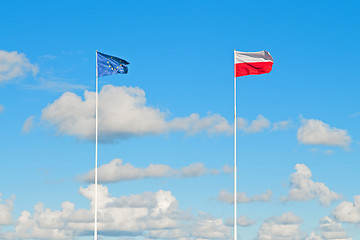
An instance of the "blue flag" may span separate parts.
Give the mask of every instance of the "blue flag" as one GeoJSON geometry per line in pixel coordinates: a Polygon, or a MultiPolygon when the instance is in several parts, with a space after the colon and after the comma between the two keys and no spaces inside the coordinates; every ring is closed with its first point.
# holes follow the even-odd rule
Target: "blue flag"
{"type": "Polygon", "coordinates": [[[98,75],[99,77],[117,74],[125,74],[129,71],[127,65],[130,64],[126,61],[122,59],[112,56],[97,52],[97,59],[98,75]]]}

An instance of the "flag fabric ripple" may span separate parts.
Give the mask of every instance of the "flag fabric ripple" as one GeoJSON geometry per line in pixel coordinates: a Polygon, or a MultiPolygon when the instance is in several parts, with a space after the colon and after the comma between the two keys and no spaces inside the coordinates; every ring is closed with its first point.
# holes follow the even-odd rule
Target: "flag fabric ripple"
{"type": "Polygon", "coordinates": [[[235,77],[238,77],[248,75],[257,75],[261,74],[268,73],[272,70],[273,60],[272,56],[267,51],[251,52],[246,52],[234,51],[235,57],[234,55],[235,64],[234,69],[234,73],[235,77]]]}
{"type": "Polygon", "coordinates": [[[125,74],[129,71],[127,66],[129,63],[125,60],[112,56],[97,52],[97,59],[98,75],[99,77],[117,74],[125,74]]]}

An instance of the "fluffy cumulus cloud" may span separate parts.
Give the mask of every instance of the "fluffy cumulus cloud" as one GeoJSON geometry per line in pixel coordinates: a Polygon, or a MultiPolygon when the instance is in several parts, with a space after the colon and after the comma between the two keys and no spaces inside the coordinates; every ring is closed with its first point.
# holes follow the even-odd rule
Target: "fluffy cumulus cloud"
{"type": "Polygon", "coordinates": [[[259,229],[258,234],[256,240],[286,240],[290,239],[297,240],[352,240],[352,238],[348,236],[345,230],[340,223],[329,217],[325,217],[320,220],[320,226],[316,229],[320,230],[320,234],[313,232],[309,235],[303,232],[300,228],[303,221],[300,217],[295,215],[291,211],[280,216],[276,216],[266,219],[259,229]]]}
{"type": "Polygon", "coordinates": [[[8,81],[15,78],[25,76],[29,73],[33,74],[34,75],[38,73],[38,67],[30,62],[23,53],[18,53],[17,51],[9,52],[2,50],[0,50],[0,83],[3,82],[8,81]]]}
{"type": "MultiPolygon", "coordinates": [[[[258,194],[250,197],[248,197],[246,193],[241,192],[237,192],[237,204],[241,203],[260,202],[271,202],[272,192],[271,190],[267,190],[266,192],[262,194],[258,194]]],[[[217,199],[221,202],[225,202],[230,204],[234,204],[234,194],[232,193],[230,193],[225,190],[221,190],[218,195],[217,199]]]]}
{"type": "Polygon", "coordinates": [[[306,240],[352,240],[352,238],[348,236],[345,230],[340,223],[336,222],[335,220],[331,218],[326,216],[320,220],[320,228],[319,228],[321,232],[320,235],[316,234],[317,233],[312,232],[309,237],[306,238],[306,240]]]}
{"type": "Polygon", "coordinates": [[[183,224],[180,228],[173,229],[169,228],[170,229],[153,230],[149,231],[145,236],[149,239],[168,239],[191,240],[196,240],[219,239],[229,240],[231,236],[231,228],[224,223],[222,219],[218,219],[214,218],[208,214],[204,213],[199,213],[195,221],[190,225],[183,224]]]}
{"type": "MultiPolygon", "coordinates": [[[[146,105],[145,91],[137,87],[118,87],[110,85],[105,85],[99,93],[99,139],[105,141],[109,141],[120,138],[126,138],[137,135],[159,134],[174,131],[184,131],[189,134],[193,134],[202,131],[212,134],[218,134],[223,133],[228,134],[232,134],[232,127],[225,118],[217,114],[212,114],[201,118],[198,114],[194,113],[187,117],[167,120],[167,114],[159,109],[151,107],[146,105]]],[[[95,92],[85,91],[83,100],[82,97],[70,92],[66,92],[59,98],[42,110],[42,119],[55,127],[59,134],[66,134],[76,136],[80,138],[93,139],[95,126],[95,92]]]]}
{"type": "Polygon", "coordinates": [[[291,178],[290,182],[291,188],[288,194],[288,196],[283,198],[284,201],[306,201],[314,199],[318,199],[321,204],[326,206],[330,204],[334,201],[340,200],[342,196],[332,191],[323,183],[319,182],[315,182],[311,179],[312,175],[311,170],[304,164],[296,164],[295,168],[296,172],[291,174],[291,178]]]}
{"type": "Polygon", "coordinates": [[[335,218],[339,221],[349,223],[360,223],[360,195],[354,197],[354,202],[343,201],[343,202],[338,205],[332,213],[335,218]]]}
{"type": "Polygon", "coordinates": [[[11,214],[14,205],[13,203],[13,199],[8,199],[4,201],[1,198],[1,192],[0,194],[0,226],[3,225],[8,225],[12,224],[12,212],[11,214]]]}
{"type": "Polygon", "coordinates": [[[257,235],[256,240],[290,240],[288,239],[297,240],[302,240],[306,238],[306,234],[300,230],[300,226],[302,222],[302,219],[291,212],[287,212],[280,216],[276,216],[266,219],[260,228],[257,235]]]}
{"type": "Polygon", "coordinates": [[[214,218],[207,214],[200,214],[198,219],[194,224],[191,231],[191,236],[195,239],[229,239],[230,237],[231,232],[231,228],[225,225],[222,219],[218,219],[214,218]]]}
{"type": "MultiPolygon", "coordinates": [[[[122,196],[118,198],[111,196],[106,187],[98,185],[98,227],[99,235],[123,237],[130,236],[136,237],[136,236],[156,239],[228,239],[231,231],[230,227],[226,226],[221,219],[217,219],[205,214],[195,215],[188,211],[182,211],[178,209],[178,203],[175,197],[168,191],[146,192],[138,195],[122,196]]],[[[14,229],[3,233],[2,239],[72,239],[82,236],[91,236],[93,230],[94,218],[93,214],[94,210],[94,184],[86,188],[80,188],[79,193],[90,200],[90,209],[76,209],[74,204],[70,202],[66,202],[62,203],[61,210],[54,210],[47,208],[41,203],[35,206],[33,215],[27,211],[23,211],[17,220],[14,229]]]]}
{"type": "MultiPolygon", "coordinates": [[[[144,91],[137,87],[119,87],[111,85],[105,85],[99,93],[99,137],[100,141],[109,141],[142,135],[154,135],[177,131],[192,135],[202,132],[210,134],[233,134],[233,126],[222,116],[218,114],[209,114],[203,117],[196,113],[193,113],[186,117],[177,117],[172,119],[168,119],[169,114],[158,109],[147,105],[144,91]]],[[[95,92],[85,91],[83,98],[71,92],[66,92],[59,98],[42,110],[42,120],[55,127],[59,134],[73,135],[79,138],[90,139],[94,139],[95,117],[95,92]]],[[[270,120],[259,114],[256,119],[250,122],[243,118],[237,118],[237,130],[247,133],[258,133],[270,128],[271,124],[270,120]]],[[[281,121],[274,123],[272,130],[282,130],[288,128],[290,121],[281,121]]]]}
{"type": "Polygon", "coordinates": [[[317,145],[339,146],[344,147],[349,146],[351,142],[351,138],[346,130],[339,129],[332,127],[325,123],[319,120],[315,119],[302,119],[302,126],[298,129],[297,136],[298,141],[303,144],[317,145]]]}
{"type": "MultiPolygon", "coordinates": [[[[178,177],[198,177],[208,173],[212,174],[216,174],[220,172],[215,169],[208,170],[203,163],[197,163],[191,164],[178,170],[174,169],[167,165],[159,164],[150,164],[147,168],[142,168],[136,167],[128,163],[124,164],[122,159],[114,159],[109,163],[105,164],[98,167],[98,181],[101,183],[107,183],[138,179],[149,178],[155,178],[178,177]]],[[[80,181],[89,183],[94,182],[94,170],[90,170],[89,172],[77,177],[80,181]]]]}
{"type": "Polygon", "coordinates": [[[336,222],[336,221],[329,217],[324,217],[320,222],[321,236],[322,236],[324,240],[329,240],[333,239],[340,240],[352,240],[352,238],[348,236],[345,230],[340,223],[336,222]]]}

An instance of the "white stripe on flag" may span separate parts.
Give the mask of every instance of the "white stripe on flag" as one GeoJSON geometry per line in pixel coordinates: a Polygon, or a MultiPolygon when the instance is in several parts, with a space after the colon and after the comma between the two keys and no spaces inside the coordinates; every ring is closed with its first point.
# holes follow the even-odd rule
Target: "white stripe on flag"
{"type": "Polygon", "coordinates": [[[255,62],[273,62],[273,59],[269,53],[270,52],[265,51],[253,52],[245,52],[235,51],[235,65],[236,63],[255,62]]]}

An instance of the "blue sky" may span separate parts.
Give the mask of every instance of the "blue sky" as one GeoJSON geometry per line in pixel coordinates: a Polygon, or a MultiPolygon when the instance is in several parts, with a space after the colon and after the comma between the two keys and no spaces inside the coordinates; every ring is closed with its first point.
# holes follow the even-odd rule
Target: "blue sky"
{"type": "Polygon", "coordinates": [[[0,200],[0,239],[92,239],[93,220],[92,211],[93,194],[92,173],[94,166],[94,126],[95,50],[125,59],[130,62],[128,74],[99,78],[100,92],[99,99],[100,115],[99,174],[100,186],[99,233],[102,239],[233,239],[233,172],[233,51],[269,51],[274,59],[273,71],[269,74],[237,78],[237,132],[238,186],[238,239],[296,239],[303,240],[360,239],[360,193],[357,186],[359,178],[360,131],[358,125],[360,114],[357,73],[359,32],[358,3],[354,1],[303,1],[295,3],[284,1],[185,1],[131,1],[126,2],[66,1],[10,1],[1,3],[0,30],[0,142],[1,149],[0,200]]]}

